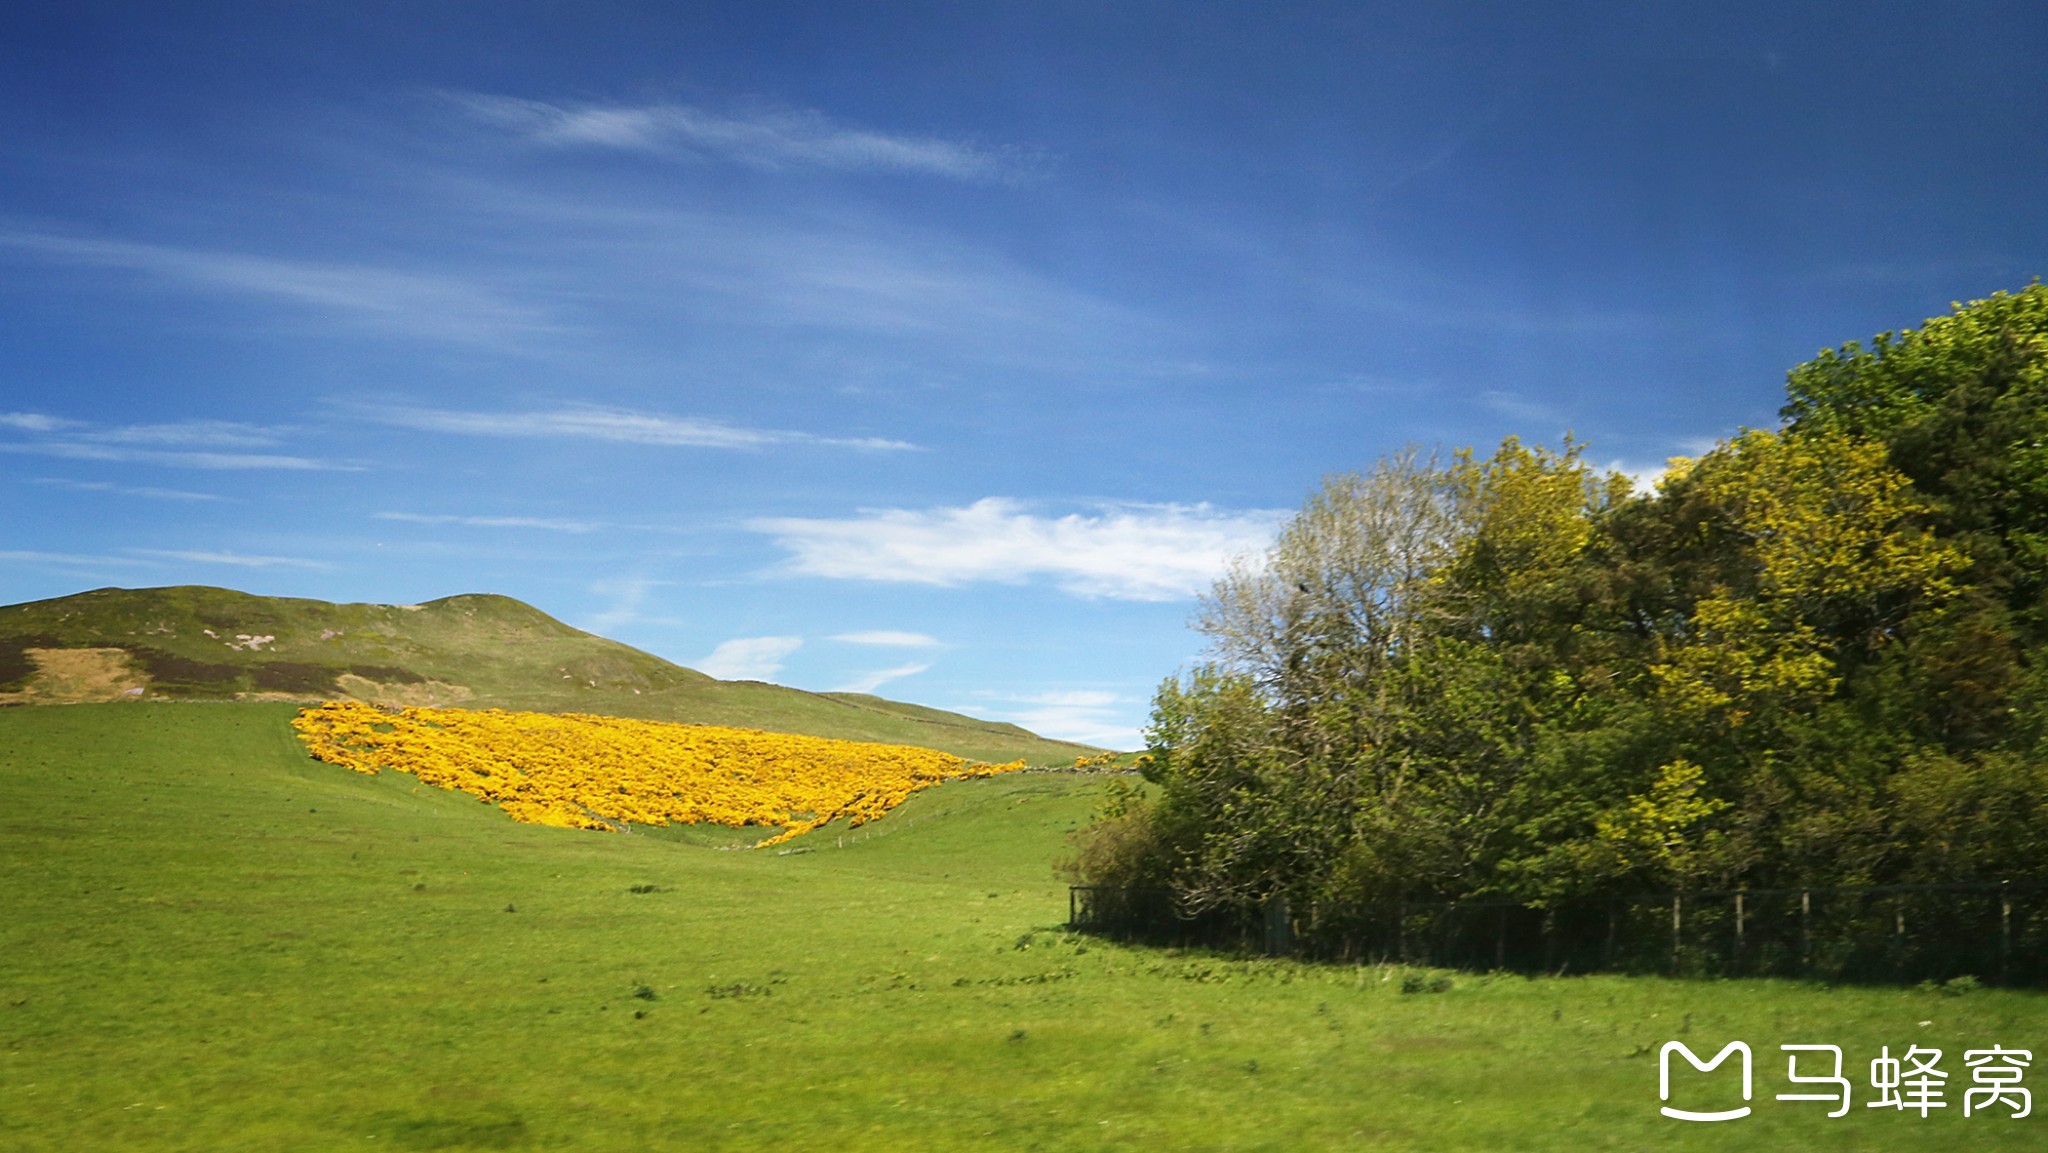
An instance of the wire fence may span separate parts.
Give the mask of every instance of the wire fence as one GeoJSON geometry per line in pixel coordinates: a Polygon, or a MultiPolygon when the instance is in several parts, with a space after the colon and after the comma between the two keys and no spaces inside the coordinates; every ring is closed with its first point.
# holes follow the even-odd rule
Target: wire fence
{"type": "Polygon", "coordinates": [[[1961,882],[1957,884],[1813,887],[1656,894],[1566,901],[1539,908],[1505,901],[1389,902],[1292,908],[1279,900],[1254,908],[1191,910],[1171,891],[1079,886],[1070,889],[1070,926],[1076,930],[1149,942],[1362,962],[1392,962],[1474,970],[1659,973],[1687,976],[1786,976],[1857,982],[1944,981],[1967,976],[1986,983],[2038,987],[2048,983],[2048,885],[1961,882]]]}

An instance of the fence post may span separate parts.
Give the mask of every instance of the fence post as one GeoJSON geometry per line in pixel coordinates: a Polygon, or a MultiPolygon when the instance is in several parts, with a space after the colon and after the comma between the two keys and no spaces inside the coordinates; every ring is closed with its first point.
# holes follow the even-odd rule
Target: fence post
{"type": "Polygon", "coordinates": [[[2005,984],[2009,979],[2011,944],[2011,904],[2009,881],[2000,881],[2001,929],[2000,983],[2005,984]]]}
{"type": "Polygon", "coordinates": [[[1397,902],[1397,953],[1404,966],[1408,961],[1408,952],[1406,940],[1406,901],[1397,902]]]}
{"type": "Polygon", "coordinates": [[[1672,899],[1672,912],[1671,923],[1672,933],[1671,956],[1671,969],[1673,977],[1679,975],[1680,969],[1681,939],[1681,911],[1682,895],[1674,893],[1672,899]]]}
{"type": "Polygon", "coordinates": [[[1734,955],[1731,959],[1731,973],[1737,975],[1741,974],[1745,939],[1745,893],[1739,889],[1734,896],[1735,930],[1734,955]]]}
{"type": "Polygon", "coordinates": [[[1505,927],[1507,906],[1501,905],[1497,911],[1497,926],[1495,960],[1495,970],[1504,970],[1505,927]]]}
{"type": "Polygon", "coordinates": [[[1293,939],[1289,904],[1285,896],[1273,896],[1268,899],[1264,908],[1264,951],[1266,956],[1285,956],[1292,952],[1293,939]]]}
{"type": "Polygon", "coordinates": [[[1603,956],[1602,965],[1603,969],[1613,969],[1617,930],[1617,912],[1615,903],[1611,898],[1608,905],[1608,921],[1607,935],[1603,950],[1603,956]]]}
{"type": "Polygon", "coordinates": [[[1904,912],[1905,906],[1905,895],[1902,891],[1895,899],[1894,979],[1901,977],[1906,972],[1907,950],[1908,946],[1905,934],[1904,912]]]}
{"type": "Polygon", "coordinates": [[[1801,904],[1801,974],[1810,976],[1812,968],[1810,916],[1810,890],[1802,889],[1800,896],[1801,904]]]}

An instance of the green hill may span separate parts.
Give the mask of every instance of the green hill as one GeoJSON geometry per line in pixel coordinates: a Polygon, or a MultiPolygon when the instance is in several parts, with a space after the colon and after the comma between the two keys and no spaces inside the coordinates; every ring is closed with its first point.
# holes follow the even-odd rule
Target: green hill
{"type": "Polygon", "coordinates": [[[458,595],[415,605],[339,604],[307,599],[265,597],[203,585],[147,589],[105,589],[0,608],[0,705],[160,699],[316,700],[350,698],[386,705],[429,705],[576,712],[733,726],[838,738],[915,744],[981,760],[1061,763],[1095,749],[1041,738],[1021,728],[861,694],[817,694],[753,681],[722,681],[623,644],[575,629],[518,600],[489,594],[458,595]]]}

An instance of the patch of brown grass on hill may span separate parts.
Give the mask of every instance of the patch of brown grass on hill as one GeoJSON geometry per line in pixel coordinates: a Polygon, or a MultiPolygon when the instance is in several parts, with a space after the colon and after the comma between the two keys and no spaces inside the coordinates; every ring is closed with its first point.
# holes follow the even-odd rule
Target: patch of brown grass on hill
{"type": "Polygon", "coordinates": [[[352,699],[384,707],[438,707],[456,704],[474,697],[474,691],[467,686],[431,680],[423,680],[413,683],[378,682],[354,673],[344,673],[335,680],[340,690],[352,699]]]}
{"type": "Polygon", "coordinates": [[[142,698],[149,680],[131,661],[129,652],[119,648],[37,649],[24,650],[37,667],[23,690],[0,694],[0,703],[78,703],[142,698]]]}

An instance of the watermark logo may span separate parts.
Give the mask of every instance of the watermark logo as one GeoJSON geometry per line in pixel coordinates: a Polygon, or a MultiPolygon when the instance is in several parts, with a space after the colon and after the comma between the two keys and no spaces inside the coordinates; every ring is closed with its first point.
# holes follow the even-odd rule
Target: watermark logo
{"type": "Polygon", "coordinates": [[[1995,1045],[1991,1049],[1966,1051],[1963,1057],[1977,1087],[1965,1091],[1964,1114],[1969,1117],[1976,1110],[2003,1104],[2010,1108],[2014,1119],[2027,1116],[2031,1111],[2030,1091],[2018,1086],[2025,1069],[2031,1062],[2031,1052],[2026,1050],[2010,1050],[1995,1045]]]}
{"type": "Polygon", "coordinates": [[[1838,1103],[1838,1108],[1827,1115],[1831,1118],[1840,1118],[1850,1111],[1852,1084],[1842,1073],[1844,1055],[1838,1046],[1819,1044],[1788,1044],[1779,1047],[1788,1054],[1787,1078],[1792,1084],[1813,1085],[1831,1085],[1838,1088],[1834,1093],[1776,1093],[1776,1101],[1821,1101],[1838,1103]],[[1798,1068],[1799,1052],[1828,1053],[1832,1059],[1829,1074],[1801,1076],[1798,1068]]]}
{"type": "Polygon", "coordinates": [[[1871,1108],[1917,1109],[1924,1119],[1930,1109],[1948,1107],[1941,1095],[1948,1073],[1935,1067],[1942,1055],[1941,1049],[1926,1049],[1916,1045],[1909,1048],[1903,1060],[1891,1058],[1889,1046],[1882,1047],[1880,1057],[1872,1060],[1870,1081],[1880,1099],[1866,1103],[1871,1108]]]}
{"type": "MultiPolygon", "coordinates": [[[[1935,1109],[1947,1108],[1951,1070],[1942,1067],[1943,1049],[1912,1045],[1896,1058],[1887,1044],[1868,1062],[1871,1097],[1864,1106],[1916,1113],[1924,1119],[1935,1109]]],[[[2017,1120],[2031,1115],[2031,1092],[2021,1084],[2032,1057],[2032,1051],[1995,1046],[1964,1051],[1963,1058],[1971,1083],[1962,1093],[1963,1116],[1968,1117],[1989,1111],[2017,1120]]],[[[1832,1044],[1798,1043],[1777,1046],[1786,1056],[1786,1082],[1794,1091],[1775,1093],[1776,1102],[1830,1104],[1829,1118],[1841,1118],[1851,1113],[1855,1086],[1844,1073],[1846,1056],[1840,1047],[1832,1044]]],[[[1659,1052],[1659,1096],[1662,1115],[1681,1121],[1714,1122],[1737,1120],[1751,1115],[1750,1105],[1714,1110],[1684,1109],[1671,1107],[1673,1055],[1678,1055],[1698,1074],[1712,1074],[1733,1055],[1740,1054],[1740,1099],[1747,1103],[1753,1096],[1752,1051],[1746,1042],[1732,1040],[1707,1061],[1681,1042],[1670,1041],[1659,1052]]]]}
{"type": "MultiPolygon", "coordinates": [[[[1703,1063],[1691,1049],[1681,1042],[1671,1041],[1662,1046],[1659,1057],[1660,1100],[1667,1102],[1671,1099],[1671,1054],[1678,1053],[1699,1072],[1710,1073],[1732,1054],[1740,1052],[1741,1096],[1745,1102],[1752,1098],[1752,1054],[1748,1045],[1740,1041],[1731,1042],[1720,1050],[1712,1059],[1703,1063]]],[[[1751,1112],[1750,1106],[1710,1112],[1677,1109],[1666,1104],[1659,1110],[1663,1115],[1680,1120],[1710,1122],[1732,1120],[1748,1116],[1751,1112]]]]}

